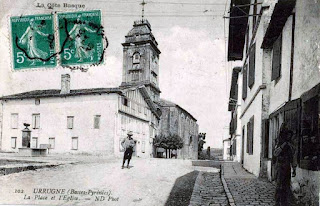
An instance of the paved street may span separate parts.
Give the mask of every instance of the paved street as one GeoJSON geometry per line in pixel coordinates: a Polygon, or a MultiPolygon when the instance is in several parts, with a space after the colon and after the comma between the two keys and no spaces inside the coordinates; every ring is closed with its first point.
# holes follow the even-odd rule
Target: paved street
{"type": "Polygon", "coordinates": [[[209,205],[212,206],[226,206],[228,205],[228,201],[225,192],[220,178],[219,173],[200,172],[197,179],[194,187],[194,191],[191,198],[190,205],[191,206],[209,205]]]}
{"type": "MultiPolygon", "coordinates": [[[[43,205],[47,204],[56,205],[168,205],[183,205],[198,206],[202,205],[219,206],[227,206],[230,200],[227,195],[218,170],[211,165],[217,166],[222,163],[224,167],[223,177],[235,203],[238,206],[251,205],[274,205],[274,194],[275,188],[271,183],[257,178],[243,169],[240,164],[236,163],[209,162],[199,161],[193,167],[190,160],[168,159],[148,159],[134,158],[132,162],[132,167],[128,169],[121,169],[121,159],[116,159],[94,158],[90,157],[88,158],[80,158],[80,162],[66,158],[69,163],[73,161],[74,163],[60,166],[16,173],[4,176],[0,176],[0,202],[3,204],[39,204],[43,205]],[[187,196],[191,197],[190,202],[184,198],[187,196]]],[[[50,161],[57,161],[53,156],[50,161]]]]}
{"type": "Polygon", "coordinates": [[[0,202],[3,204],[24,204],[28,203],[41,204],[78,205],[164,205],[177,178],[193,171],[195,169],[191,165],[191,161],[171,159],[140,159],[134,158],[132,161],[132,168],[128,169],[121,169],[121,159],[116,160],[101,162],[59,166],[54,168],[49,168],[12,174],[0,177],[0,202]],[[45,189],[65,189],[66,194],[50,194],[60,192],[62,190],[42,190],[45,189]],[[92,191],[86,195],[86,191],[92,191]],[[92,192],[97,192],[93,195],[92,196],[92,192]]]}
{"type": "Polygon", "coordinates": [[[275,190],[275,186],[269,182],[265,180],[259,179],[253,175],[247,172],[243,169],[239,163],[224,163],[224,177],[227,183],[229,189],[232,195],[237,206],[254,205],[266,205],[270,206],[275,205],[274,196],[275,190]]]}

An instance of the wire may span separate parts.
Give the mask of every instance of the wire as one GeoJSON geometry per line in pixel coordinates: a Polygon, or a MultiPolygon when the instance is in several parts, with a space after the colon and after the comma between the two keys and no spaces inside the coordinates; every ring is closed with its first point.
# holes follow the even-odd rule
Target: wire
{"type": "Polygon", "coordinates": [[[191,5],[209,5],[222,6],[225,4],[223,3],[198,3],[182,2],[155,2],[151,1],[147,3],[156,4],[176,4],[191,5]]]}

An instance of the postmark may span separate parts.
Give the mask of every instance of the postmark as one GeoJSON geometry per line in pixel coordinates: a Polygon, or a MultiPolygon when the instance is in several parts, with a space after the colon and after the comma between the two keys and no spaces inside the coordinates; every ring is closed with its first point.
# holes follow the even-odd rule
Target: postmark
{"type": "MultiPolygon", "coordinates": [[[[101,25],[101,13],[98,9],[94,11],[86,11],[67,13],[58,13],[58,22],[59,42],[60,58],[60,62],[61,66],[69,67],[69,65],[95,65],[99,64],[103,62],[104,50],[103,42],[104,36],[104,31],[101,25]]],[[[77,67],[82,68],[81,66],[77,67]]]]}
{"type": "Polygon", "coordinates": [[[11,17],[10,20],[11,26],[13,66],[14,70],[27,69],[42,67],[56,67],[55,44],[54,33],[53,20],[53,16],[50,14],[47,15],[32,15],[15,17],[11,17]]]}

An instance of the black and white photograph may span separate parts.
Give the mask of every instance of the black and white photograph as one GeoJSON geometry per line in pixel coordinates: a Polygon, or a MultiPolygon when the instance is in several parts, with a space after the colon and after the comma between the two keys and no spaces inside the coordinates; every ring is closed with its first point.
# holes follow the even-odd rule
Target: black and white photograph
{"type": "Polygon", "coordinates": [[[248,206],[319,206],[320,197],[320,0],[88,0],[0,0],[0,206],[52,206],[69,205],[74,206],[248,206]]]}

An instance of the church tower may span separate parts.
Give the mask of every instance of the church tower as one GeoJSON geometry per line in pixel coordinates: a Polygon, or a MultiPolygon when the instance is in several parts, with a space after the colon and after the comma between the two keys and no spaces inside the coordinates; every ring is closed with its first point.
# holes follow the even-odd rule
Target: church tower
{"type": "Polygon", "coordinates": [[[145,85],[153,101],[160,101],[159,76],[159,54],[161,53],[158,48],[158,44],[153,35],[151,31],[151,25],[147,20],[143,19],[141,20],[135,21],[133,27],[125,37],[125,41],[126,42],[122,43],[123,47],[123,69],[122,82],[121,86],[132,86],[145,85]]]}

